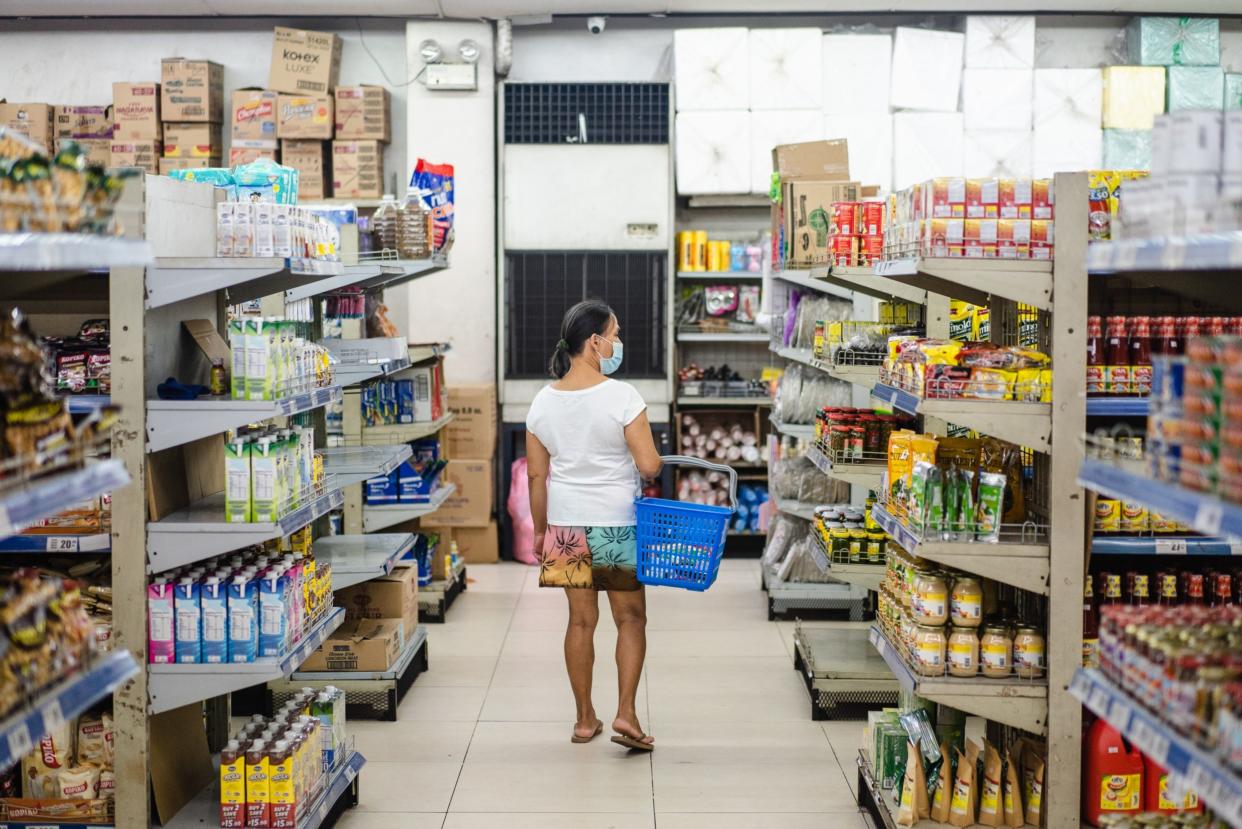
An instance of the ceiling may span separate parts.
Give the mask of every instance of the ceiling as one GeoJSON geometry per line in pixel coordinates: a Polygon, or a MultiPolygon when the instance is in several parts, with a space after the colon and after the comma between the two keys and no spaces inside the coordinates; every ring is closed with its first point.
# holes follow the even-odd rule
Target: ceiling
{"type": "Polygon", "coordinates": [[[346,7],[350,16],[492,18],[554,14],[754,14],[758,4],[766,15],[785,13],[822,13],[1027,12],[1113,14],[1160,13],[1241,15],[1240,0],[765,0],[760,5],[754,0],[368,0],[345,5],[339,0],[83,0],[0,0],[0,15],[29,17],[218,16],[340,16],[346,7]]]}

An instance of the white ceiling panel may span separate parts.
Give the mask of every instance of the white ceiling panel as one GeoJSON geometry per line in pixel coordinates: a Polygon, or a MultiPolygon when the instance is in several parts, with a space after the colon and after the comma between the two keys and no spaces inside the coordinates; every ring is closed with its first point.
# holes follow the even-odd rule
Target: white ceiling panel
{"type": "MultiPolygon", "coordinates": [[[[341,0],[297,0],[282,2],[274,0],[0,0],[0,16],[55,17],[196,16],[327,16],[340,17],[342,12],[341,0]]],[[[365,4],[350,10],[353,15],[402,17],[423,16],[439,16],[436,0],[368,0],[365,4]]]]}
{"type": "Polygon", "coordinates": [[[463,18],[499,18],[526,15],[552,14],[557,15],[628,14],[643,14],[662,13],[667,10],[667,0],[541,0],[451,0],[439,0],[445,16],[463,18]]]}
{"type": "MultiPolygon", "coordinates": [[[[1128,14],[1155,13],[1226,14],[1237,15],[1240,10],[1238,0],[765,0],[761,9],[766,13],[891,13],[906,14],[943,12],[980,13],[993,12],[1011,14],[1034,13],[1128,14]]],[[[667,12],[672,13],[755,13],[755,0],[667,0],[667,12]]]]}

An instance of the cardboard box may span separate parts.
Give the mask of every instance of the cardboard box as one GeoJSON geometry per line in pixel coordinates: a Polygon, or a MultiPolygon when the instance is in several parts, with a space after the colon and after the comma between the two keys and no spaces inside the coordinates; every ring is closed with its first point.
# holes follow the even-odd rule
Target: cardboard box
{"type": "Polygon", "coordinates": [[[782,185],[784,191],[783,234],[786,249],[784,257],[786,266],[797,268],[828,264],[829,256],[827,245],[828,217],[831,213],[831,205],[835,202],[858,201],[860,186],[855,182],[795,181],[782,185]],[[816,219],[822,215],[822,224],[816,219]]]}
{"type": "Polygon", "coordinates": [[[234,90],[231,97],[230,134],[235,144],[239,141],[264,141],[275,142],[277,135],[277,105],[278,93],[271,91],[252,87],[234,90]]]}
{"type": "Polygon", "coordinates": [[[333,135],[334,116],[333,99],[330,95],[293,95],[281,93],[278,97],[277,106],[277,137],[283,139],[331,139],[333,135]]]}
{"type": "Polygon", "coordinates": [[[279,92],[328,95],[337,84],[341,54],[341,39],[335,34],[276,27],[274,31],[273,49],[269,77],[269,88],[279,92]]]}
{"type": "Polygon", "coordinates": [[[454,420],[449,423],[445,430],[448,457],[491,458],[495,456],[497,433],[497,390],[494,384],[452,386],[447,389],[448,408],[454,415],[454,420]]]}
{"type": "Polygon", "coordinates": [[[221,166],[221,158],[217,156],[204,158],[198,157],[170,157],[164,156],[159,159],[159,174],[167,175],[174,170],[216,168],[221,166]]]}
{"type": "Polygon", "coordinates": [[[269,141],[242,141],[234,140],[231,145],[229,153],[229,166],[235,166],[252,162],[264,158],[279,162],[280,158],[279,146],[275,140],[269,141]]]}
{"type": "Polygon", "coordinates": [[[167,121],[220,123],[223,119],[223,66],[208,60],[190,60],[180,57],[166,58],[161,61],[161,102],[162,118],[167,121]]]}
{"type": "Polygon", "coordinates": [[[483,527],[458,527],[447,530],[449,539],[456,542],[458,551],[467,564],[487,564],[496,563],[499,559],[499,544],[498,525],[494,521],[483,527]]]}
{"type": "Polygon", "coordinates": [[[84,151],[88,164],[107,168],[111,163],[111,138],[64,138],[56,140],[56,149],[59,153],[62,144],[66,142],[72,142],[76,144],[84,151]]]}
{"type": "Polygon", "coordinates": [[[780,173],[782,183],[798,180],[821,181],[850,181],[848,144],[845,138],[775,146],[772,151],[773,169],[780,173]]]}
{"type": "Polygon", "coordinates": [[[324,641],[301,666],[300,671],[386,671],[395,663],[402,649],[406,633],[403,619],[365,619],[345,622],[324,641]]]}
{"type": "Polygon", "coordinates": [[[168,158],[220,158],[223,152],[223,146],[221,138],[221,125],[217,123],[164,123],[164,156],[168,158]]]}
{"type": "Polygon", "coordinates": [[[335,593],[337,605],[345,608],[347,619],[354,620],[377,619],[399,619],[403,621],[406,630],[413,631],[417,624],[418,616],[418,575],[416,567],[398,567],[389,575],[348,587],[335,593]]]}
{"type": "Polygon", "coordinates": [[[140,83],[113,83],[113,119],[114,123],[113,138],[124,141],[139,140],[149,141],[162,139],[160,85],[155,82],[142,82],[140,83]]]}
{"type": "Polygon", "coordinates": [[[342,139],[391,141],[390,97],[387,88],[371,85],[341,86],[335,89],[335,138],[342,139]]]}
{"type": "Polygon", "coordinates": [[[33,142],[41,146],[50,155],[52,151],[54,132],[54,111],[51,105],[36,103],[16,103],[12,104],[0,102],[0,126],[8,127],[26,136],[33,142]]]}
{"type": "Polygon", "coordinates": [[[282,164],[299,170],[299,199],[304,200],[324,199],[331,195],[327,158],[328,142],[317,140],[281,140],[281,150],[282,164]]]}
{"type": "Polygon", "coordinates": [[[332,171],[333,191],[335,198],[380,198],[383,194],[383,159],[379,142],[374,140],[333,141],[332,171]]]}
{"type": "Polygon", "coordinates": [[[151,174],[159,174],[159,160],[162,155],[162,142],[158,140],[119,140],[114,138],[110,145],[110,167],[137,167],[151,174]]]}
{"type": "Polygon", "coordinates": [[[58,139],[64,138],[83,139],[110,139],[112,135],[112,118],[110,106],[55,106],[54,111],[54,137],[58,139]]]}
{"type": "Polygon", "coordinates": [[[441,477],[442,482],[456,484],[456,490],[435,513],[428,517],[425,523],[448,527],[486,527],[492,520],[494,479],[492,459],[450,459],[441,477]]]}

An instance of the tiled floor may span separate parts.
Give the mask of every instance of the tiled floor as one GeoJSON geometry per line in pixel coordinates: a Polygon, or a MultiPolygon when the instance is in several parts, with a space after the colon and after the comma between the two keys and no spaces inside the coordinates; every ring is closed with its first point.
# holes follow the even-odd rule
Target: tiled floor
{"type": "MultiPolygon", "coordinates": [[[[449,612],[447,625],[428,625],[430,671],[418,678],[403,702],[397,723],[357,722],[350,724],[367,764],[361,775],[361,803],[340,820],[341,829],[493,829],[689,829],[830,828],[863,829],[869,825],[855,807],[853,759],[862,738],[860,722],[812,723],[806,690],[792,667],[792,623],[768,623],[755,561],[727,560],[712,590],[702,594],[666,589],[648,590],[648,660],[638,700],[644,727],[658,738],[652,755],[629,754],[603,737],[585,746],[569,742],[574,708],[561,656],[566,603],[562,591],[538,589],[536,570],[512,564],[470,567],[470,587],[449,612]]],[[[596,635],[595,706],[607,725],[616,711],[615,626],[601,596],[601,621],[596,635]]]]}

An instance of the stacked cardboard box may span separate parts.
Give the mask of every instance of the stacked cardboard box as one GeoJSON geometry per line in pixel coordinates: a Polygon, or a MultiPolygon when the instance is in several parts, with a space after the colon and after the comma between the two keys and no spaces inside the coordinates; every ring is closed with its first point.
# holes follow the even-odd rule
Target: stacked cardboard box
{"type": "Polygon", "coordinates": [[[222,159],[223,83],[223,66],[211,61],[174,57],[161,60],[160,117],[163,123],[163,154],[159,162],[159,172],[165,174],[175,169],[219,167],[222,159]]]}
{"type": "Polygon", "coordinates": [[[457,490],[438,511],[423,522],[441,533],[441,550],[447,550],[452,541],[457,542],[458,552],[471,564],[496,562],[500,556],[497,525],[493,516],[494,472],[498,423],[496,389],[494,384],[451,386],[448,391],[448,408],[455,415],[445,431],[446,453],[450,460],[443,477],[445,481],[456,485],[457,490]]]}
{"type": "Polygon", "coordinates": [[[35,103],[19,103],[11,104],[0,101],[0,126],[6,127],[24,135],[35,143],[43,147],[50,156],[53,148],[54,120],[53,107],[47,104],[35,103]]]}
{"type": "Polygon", "coordinates": [[[85,152],[89,163],[107,167],[111,162],[111,142],[113,129],[111,107],[106,105],[84,106],[57,106],[53,108],[55,149],[59,151],[63,143],[71,141],[80,146],[85,152]]]}
{"type": "Polygon", "coordinates": [[[113,130],[110,154],[112,167],[138,167],[148,173],[157,174],[160,159],[163,153],[163,125],[161,119],[161,104],[160,85],[158,82],[113,82],[113,130]]]}
{"type": "Polygon", "coordinates": [[[780,174],[782,193],[780,203],[774,203],[771,210],[773,242],[776,247],[776,258],[787,270],[828,264],[830,260],[829,238],[831,230],[832,204],[839,202],[854,202],[860,199],[861,189],[857,181],[849,181],[849,157],[847,140],[839,139],[776,146],[772,152],[773,169],[780,174]]]}

